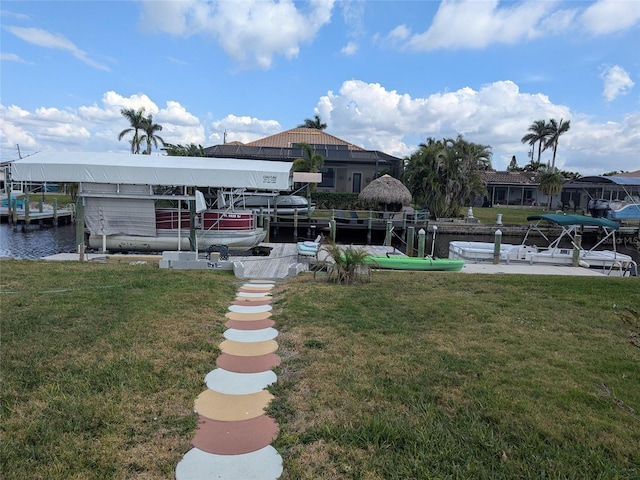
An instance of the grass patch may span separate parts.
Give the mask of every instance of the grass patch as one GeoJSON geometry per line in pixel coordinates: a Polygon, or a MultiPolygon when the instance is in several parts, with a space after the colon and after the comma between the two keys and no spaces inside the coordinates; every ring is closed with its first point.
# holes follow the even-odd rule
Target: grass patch
{"type": "Polygon", "coordinates": [[[172,478],[175,466],[189,446],[196,423],[193,407],[194,398],[204,389],[203,378],[215,365],[226,309],[232,299],[236,286],[229,275],[162,270],[152,266],[15,261],[2,261],[1,266],[2,346],[0,354],[2,374],[0,417],[2,432],[0,476],[5,479],[122,478],[172,478]]]}
{"type": "Polygon", "coordinates": [[[520,478],[635,478],[640,477],[640,350],[628,341],[629,327],[613,313],[612,303],[627,305],[638,300],[636,279],[611,279],[376,272],[370,284],[346,288],[301,278],[289,283],[278,321],[281,345],[299,353],[283,365],[279,380],[284,384],[274,403],[286,401],[286,408],[278,409],[281,432],[276,444],[285,457],[285,478],[341,479],[520,478]],[[320,341],[322,349],[313,348],[320,341]]]}
{"type": "MultiPolygon", "coordinates": [[[[274,303],[282,363],[278,369],[279,383],[269,388],[276,397],[268,409],[282,427],[275,445],[284,458],[284,479],[385,479],[640,478],[640,349],[629,342],[629,332],[638,327],[624,321],[611,308],[638,307],[638,282],[631,278],[557,277],[375,272],[369,284],[348,286],[313,281],[309,274],[287,282],[274,303]]],[[[196,422],[192,402],[204,388],[203,376],[214,367],[224,327],[224,314],[238,286],[230,275],[211,272],[162,270],[144,265],[10,261],[0,263],[1,318],[0,477],[4,479],[131,478],[173,478],[175,466],[189,448],[196,422]]]]}
{"type": "Polygon", "coordinates": [[[490,208],[474,207],[473,210],[474,217],[482,223],[492,224],[496,222],[498,214],[502,214],[502,224],[528,224],[527,216],[544,214],[545,213],[550,213],[546,210],[538,208],[527,207],[523,208],[505,207],[494,207],[496,206],[490,208]]]}

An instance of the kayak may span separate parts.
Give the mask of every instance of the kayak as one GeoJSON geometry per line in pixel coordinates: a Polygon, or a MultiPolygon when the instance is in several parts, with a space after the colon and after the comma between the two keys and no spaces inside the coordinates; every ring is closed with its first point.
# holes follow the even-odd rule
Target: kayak
{"type": "Polygon", "coordinates": [[[394,255],[390,256],[370,256],[366,257],[365,262],[370,266],[374,268],[419,271],[460,271],[464,264],[464,260],[457,259],[435,258],[425,257],[425,258],[401,256],[402,255],[394,255]]]}

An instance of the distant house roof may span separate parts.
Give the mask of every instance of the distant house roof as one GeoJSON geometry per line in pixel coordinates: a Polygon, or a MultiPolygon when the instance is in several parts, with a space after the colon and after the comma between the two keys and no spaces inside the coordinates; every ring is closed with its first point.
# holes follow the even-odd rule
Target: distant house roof
{"type": "Polygon", "coordinates": [[[237,142],[232,142],[205,148],[205,155],[209,157],[228,158],[242,158],[260,160],[269,160],[292,161],[303,156],[303,151],[298,145],[302,143],[307,143],[312,147],[314,152],[321,155],[325,162],[325,166],[330,165],[377,164],[382,169],[388,168],[394,177],[399,175],[401,162],[400,158],[378,151],[364,149],[320,130],[300,127],[244,144],[237,142]]]}
{"type": "Polygon", "coordinates": [[[539,185],[538,172],[520,172],[498,171],[482,171],[482,179],[484,183],[488,185],[491,184],[515,185],[524,186],[528,185],[535,186],[539,185]]]}
{"type": "Polygon", "coordinates": [[[245,144],[248,146],[265,147],[288,148],[295,147],[297,144],[304,143],[311,145],[338,145],[345,146],[350,150],[357,150],[364,151],[365,149],[345,141],[339,138],[317,129],[302,127],[298,127],[267,137],[245,144]]]}
{"type": "Polygon", "coordinates": [[[568,183],[572,185],[591,184],[614,184],[624,186],[640,186],[640,170],[635,172],[630,172],[614,176],[588,176],[575,179],[568,183]]]}

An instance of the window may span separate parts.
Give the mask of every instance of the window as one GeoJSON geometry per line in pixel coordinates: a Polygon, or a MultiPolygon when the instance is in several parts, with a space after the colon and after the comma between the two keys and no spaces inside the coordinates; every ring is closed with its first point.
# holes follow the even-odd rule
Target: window
{"type": "Polygon", "coordinates": [[[330,188],[335,188],[336,184],[336,168],[323,167],[318,170],[322,173],[322,182],[318,184],[319,187],[330,188]]]}

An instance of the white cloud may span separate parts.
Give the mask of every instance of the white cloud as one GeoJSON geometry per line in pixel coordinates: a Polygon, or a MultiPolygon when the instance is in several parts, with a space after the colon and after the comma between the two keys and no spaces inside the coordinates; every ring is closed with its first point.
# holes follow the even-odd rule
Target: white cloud
{"type": "Polygon", "coordinates": [[[128,141],[117,141],[118,134],[128,127],[128,123],[119,111],[123,108],[145,108],[145,112],[152,114],[155,122],[163,126],[160,135],[166,142],[176,144],[205,144],[205,131],[204,126],[197,117],[190,113],[177,101],[167,101],[165,108],[159,108],[146,94],[138,94],[125,97],[113,91],[109,91],[103,95],[101,103],[79,107],[77,110],[42,107],[29,111],[14,105],[6,107],[0,104],[0,142],[2,162],[16,157],[15,145],[19,144],[24,154],[46,149],[100,151],[129,151],[128,141]]]}
{"type": "Polygon", "coordinates": [[[207,2],[190,0],[179,2],[157,2],[149,0],[143,3],[142,23],[146,29],[177,35],[207,34],[214,36],[227,54],[241,64],[269,68],[276,54],[290,58],[297,57],[301,44],[312,40],[320,29],[330,21],[334,0],[314,0],[304,4],[299,10],[292,0],[273,1],[247,0],[240,2],[221,1],[217,2],[207,2]]]}
{"type": "MultiPolygon", "coordinates": [[[[505,169],[512,156],[516,154],[519,164],[524,165],[527,161],[528,146],[519,142],[529,126],[536,119],[572,119],[572,129],[562,137],[556,162],[559,167],[587,174],[597,174],[614,169],[637,170],[637,153],[640,149],[640,112],[629,114],[621,123],[609,122],[601,124],[571,111],[568,107],[554,104],[545,94],[522,92],[513,81],[500,81],[486,85],[477,90],[469,87],[449,92],[438,92],[423,98],[413,98],[407,94],[385,89],[382,85],[354,80],[343,82],[338,93],[330,92],[319,99],[316,107],[322,118],[331,125],[331,133],[355,144],[402,157],[411,153],[428,138],[455,137],[459,132],[471,141],[493,146],[493,167],[499,169],[505,169]]],[[[543,160],[547,160],[548,152],[543,152],[543,160]]]]}
{"type": "Polygon", "coordinates": [[[29,63],[19,56],[15,54],[10,53],[6,53],[2,52],[4,53],[0,53],[0,60],[5,61],[11,61],[19,63],[23,63],[25,64],[29,63]]]}
{"type": "Polygon", "coordinates": [[[589,32],[596,35],[602,35],[628,29],[639,23],[640,23],[640,4],[635,0],[599,0],[587,8],[580,17],[580,21],[589,32]]]}
{"type": "Polygon", "coordinates": [[[358,50],[358,46],[357,43],[353,42],[349,42],[341,49],[341,53],[346,56],[351,56],[356,54],[358,50]]]}
{"type": "Polygon", "coordinates": [[[621,67],[617,65],[606,67],[601,74],[604,81],[603,95],[607,101],[611,102],[620,95],[624,95],[630,91],[634,85],[634,83],[628,73],[621,67]]]}
{"type": "Polygon", "coordinates": [[[212,133],[208,139],[211,145],[224,143],[226,131],[226,142],[232,142],[237,141],[242,143],[246,143],[268,136],[278,133],[282,130],[280,123],[274,120],[261,120],[254,117],[229,114],[223,119],[218,121],[212,122],[211,127],[212,133]]]}
{"type": "Polygon", "coordinates": [[[499,5],[499,0],[443,0],[435,16],[431,25],[426,32],[412,36],[406,45],[410,48],[421,51],[425,51],[443,48],[455,49],[462,48],[483,48],[492,43],[501,43],[512,44],[523,39],[528,39],[541,35],[541,30],[538,25],[553,8],[553,2],[526,1],[514,4],[510,3],[503,7],[499,5]]]}
{"type": "Polygon", "coordinates": [[[34,28],[11,26],[6,26],[6,30],[12,33],[19,38],[31,44],[46,48],[63,50],[69,52],[76,58],[88,65],[94,68],[105,71],[110,71],[110,68],[95,61],[89,58],[87,53],[79,48],[71,41],[62,35],[58,34],[54,34],[42,29],[34,28]]]}

